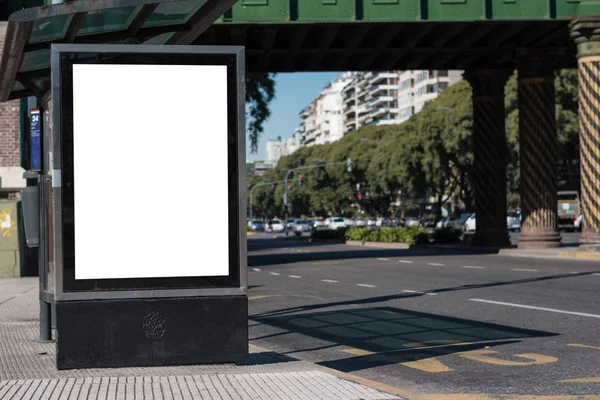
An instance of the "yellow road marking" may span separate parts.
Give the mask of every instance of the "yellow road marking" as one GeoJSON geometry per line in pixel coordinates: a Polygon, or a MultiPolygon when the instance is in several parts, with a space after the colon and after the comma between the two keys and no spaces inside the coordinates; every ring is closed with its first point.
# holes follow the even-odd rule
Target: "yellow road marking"
{"type": "Polygon", "coordinates": [[[256,296],[250,296],[249,295],[248,300],[256,300],[269,297],[273,297],[269,295],[258,295],[256,296]]]}
{"type": "Polygon", "coordinates": [[[523,358],[533,360],[531,361],[516,361],[506,360],[488,356],[488,354],[498,354],[498,352],[491,350],[475,350],[457,354],[460,356],[472,360],[495,365],[508,366],[521,366],[538,365],[556,362],[558,359],[554,357],[533,353],[527,353],[515,355],[515,357],[523,358]]]}
{"type": "Polygon", "coordinates": [[[376,353],[360,349],[355,348],[351,348],[349,349],[344,349],[340,351],[346,353],[353,355],[360,356],[371,355],[376,353]]]}
{"type": "Polygon", "coordinates": [[[572,383],[600,383],[600,377],[590,377],[586,378],[582,378],[563,380],[557,382],[572,383]]]}
{"type": "Polygon", "coordinates": [[[568,344],[568,346],[574,347],[587,348],[600,350],[600,347],[586,345],[580,344],[568,344]]]}
{"type": "Polygon", "coordinates": [[[470,344],[472,343],[461,342],[457,340],[445,340],[441,339],[443,340],[431,340],[420,342],[416,342],[403,344],[403,347],[412,348],[420,348],[433,347],[427,345],[429,344],[441,345],[446,344],[470,344]]]}
{"type": "Polygon", "coordinates": [[[411,368],[431,373],[436,373],[454,371],[445,365],[435,358],[431,357],[432,358],[428,358],[416,361],[408,362],[404,362],[400,364],[402,365],[411,368]]]}

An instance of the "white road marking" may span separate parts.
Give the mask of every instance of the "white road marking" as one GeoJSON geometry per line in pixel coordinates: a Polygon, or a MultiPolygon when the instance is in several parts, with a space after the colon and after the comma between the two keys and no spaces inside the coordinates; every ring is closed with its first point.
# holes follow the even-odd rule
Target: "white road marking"
{"type": "Polygon", "coordinates": [[[376,287],[375,285],[365,284],[356,284],[356,286],[365,287],[372,288],[376,287]]]}
{"type": "Polygon", "coordinates": [[[580,272],[576,271],[571,271],[568,273],[573,274],[577,274],[580,272]]]}
{"type": "Polygon", "coordinates": [[[276,276],[280,275],[280,273],[274,272],[270,272],[271,275],[276,275],[276,276]]]}
{"type": "Polygon", "coordinates": [[[260,272],[262,270],[258,268],[255,268],[252,270],[260,272]]]}
{"type": "Polygon", "coordinates": [[[445,266],[445,264],[435,263],[428,263],[429,266],[445,266]]]}
{"type": "Polygon", "coordinates": [[[600,273],[595,273],[592,275],[600,276],[600,273]]]}
{"type": "Polygon", "coordinates": [[[438,293],[426,293],[426,295],[434,296],[438,295],[438,293]]]}
{"type": "Polygon", "coordinates": [[[386,258],[378,258],[378,260],[383,261],[387,261],[390,259],[386,258]]]}
{"type": "Polygon", "coordinates": [[[537,269],[526,269],[514,268],[516,269],[511,269],[511,271],[530,272],[539,272],[539,270],[537,269]]]}
{"type": "Polygon", "coordinates": [[[510,303],[481,299],[468,299],[471,301],[500,305],[522,308],[535,310],[552,312],[586,317],[596,318],[600,318],[600,315],[584,313],[562,310],[547,308],[510,303]]]}
{"type": "Polygon", "coordinates": [[[485,267],[479,266],[463,266],[463,268],[470,269],[485,269],[485,267]]]}
{"type": "Polygon", "coordinates": [[[402,290],[402,292],[409,293],[420,293],[420,292],[412,290],[402,290]]]}
{"type": "Polygon", "coordinates": [[[290,279],[291,278],[299,279],[303,277],[296,275],[295,275],[289,275],[290,279]]]}
{"type": "Polygon", "coordinates": [[[413,263],[413,261],[405,260],[399,260],[399,263],[404,263],[409,264],[413,263]]]}
{"type": "Polygon", "coordinates": [[[335,280],[324,279],[321,281],[325,282],[330,283],[337,283],[340,281],[335,280]]]}

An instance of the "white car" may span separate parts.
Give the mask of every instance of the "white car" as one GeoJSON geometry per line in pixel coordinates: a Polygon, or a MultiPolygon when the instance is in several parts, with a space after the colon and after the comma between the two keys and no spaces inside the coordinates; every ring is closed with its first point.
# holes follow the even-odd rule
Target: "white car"
{"type": "Polygon", "coordinates": [[[282,232],[286,229],[282,221],[275,219],[271,220],[269,220],[266,226],[266,231],[269,232],[282,232]]]}
{"type": "Polygon", "coordinates": [[[353,219],[345,218],[346,226],[355,226],[355,221],[353,219]]]}
{"type": "Polygon", "coordinates": [[[367,220],[367,226],[376,226],[376,220],[371,218],[367,220]]]}
{"type": "Polygon", "coordinates": [[[463,232],[475,232],[476,228],[476,215],[475,213],[468,217],[463,226],[463,232]]]}
{"type": "Polygon", "coordinates": [[[581,214],[575,219],[574,224],[574,226],[575,230],[581,232],[582,230],[582,214],[581,214]]]}
{"type": "Polygon", "coordinates": [[[364,219],[359,218],[355,220],[355,226],[359,227],[363,227],[367,225],[367,221],[364,219]]]}
{"type": "Polygon", "coordinates": [[[330,229],[334,230],[346,228],[346,223],[344,219],[339,217],[330,217],[332,218],[327,218],[325,221],[325,225],[330,229]]]}

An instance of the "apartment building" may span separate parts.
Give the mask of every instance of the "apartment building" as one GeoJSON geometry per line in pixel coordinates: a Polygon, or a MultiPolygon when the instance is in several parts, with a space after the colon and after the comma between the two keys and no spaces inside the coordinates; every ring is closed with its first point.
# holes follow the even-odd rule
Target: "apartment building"
{"type": "Polygon", "coordinates": [[[446,88],[462,79],[462,71],[455,71],[441,70],[437,71],[425,70],[417,71],[402,71],[399,75],[398,106],[399,110],[399,122],[403,122],[420,111],[426,102],[434,99],[446,88]]]}
{"type": "Polygon", "coordinates": [[[388,71],[386,72],[367,72],[363,74],[357,74],[351,82],[345,87],[343,92],[344,110],[344,133],[360,128],[361,126],[370,124],[377,125],[383,125],[399,123],[398,114],[398,83],[399,73],[394,71],[388,71]]]}
{"type": "Polygon", "coordinates": [[[271,161],[277,163],[281,157],[286,153],[284,148],[285,144],[280,137],[273,140],[268,140],[266,146],[266,151],[267,161],[271,161]]]}
{"type": "Polygon", "coordinates": [[[344,134],[344,126],[343,103],[342,92],[344,88],[352,79],[352,75],[345,74],[334,80],[325,88],[319,93],[312,103],[300,112],[300,117],[302,121],[300,128],[300,146],[308,146],[329,143],[339,140],[344,134]]]}

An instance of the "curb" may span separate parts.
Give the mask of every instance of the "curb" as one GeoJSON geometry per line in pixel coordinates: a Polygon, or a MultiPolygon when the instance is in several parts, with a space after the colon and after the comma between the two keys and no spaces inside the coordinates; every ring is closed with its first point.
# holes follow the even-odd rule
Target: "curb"
{"type": "Polygon", "coordinates": [[[409,249],[413,247],[409,244],[403,243],[397,243],[375,242],[370,242],[354,241],[348,240],[345,245],[355,246],[372,247],[376,248],[399,249],[409,249]]]}
{"type": "Polygon", "coordinates": [[[593,252],[579,252],[575,251],[573,252],[564,252],[558,253],[558,256],[562,258],[586,259],[593,260],[600,260],[600,252],[597,253],[593,252]]]}

